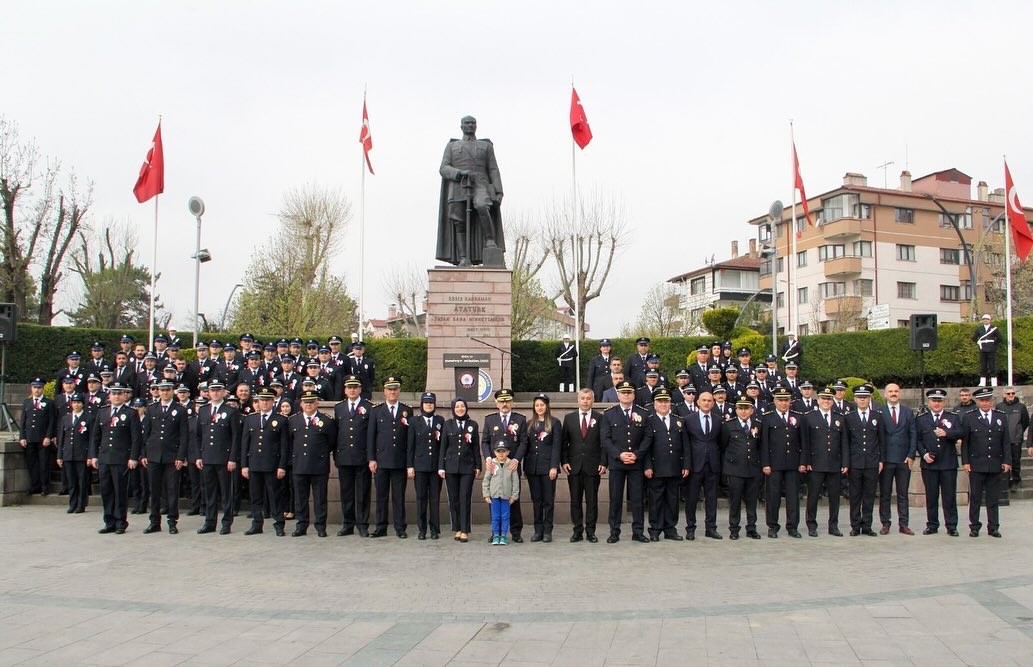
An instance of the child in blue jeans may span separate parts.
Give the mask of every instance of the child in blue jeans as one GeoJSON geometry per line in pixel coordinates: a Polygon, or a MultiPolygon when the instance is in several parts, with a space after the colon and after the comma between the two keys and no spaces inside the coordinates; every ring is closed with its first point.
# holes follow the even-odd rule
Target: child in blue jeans
{"type": "Polygon", "coordinates": [[[518,500],[520,488],[518,471],[508,469],[508,446],[503,440],[495,445],[495,471],[486,470],[482,482],[482,489],[485,502],[489,504],[491,509],[492,545],[504,545],[508,544],[507,534],[510,529],[510,505],[518,500]]]}

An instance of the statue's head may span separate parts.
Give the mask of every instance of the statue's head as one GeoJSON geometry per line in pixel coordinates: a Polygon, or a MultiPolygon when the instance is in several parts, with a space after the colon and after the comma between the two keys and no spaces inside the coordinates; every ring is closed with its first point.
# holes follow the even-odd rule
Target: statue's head
{"type": "Polygon", "coordinates": [[[476,132],[477,124],[476,118],[472,116],[464,116],[461,120],[461,127],[464,134],[472,134],[476,132]]]}

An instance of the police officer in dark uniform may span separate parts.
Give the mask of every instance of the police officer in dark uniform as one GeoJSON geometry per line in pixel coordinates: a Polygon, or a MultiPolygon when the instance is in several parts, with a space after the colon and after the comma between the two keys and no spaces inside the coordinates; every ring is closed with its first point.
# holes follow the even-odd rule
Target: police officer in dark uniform
{"type": "Polygon", "coordinates": [[[805,414],[817,408],[817,399],[814,395],[814,384],[808,380],[804,379],[799,383],[800,397],[792,402],[792,410],[805,414]]]}
{"type": "Polygon", "coordinates": [[[353,346],[353,351],[354,355],[349,362],[349,374],[357,376],[362,382],[362,397],[368,400],[372,395],[372,390],[375,380],[375,364],[373,359],[365,355],[365,344],[361,341],[357,341],[353,346]]]}
{"type": "Polygon", "coordinates": [[[83,397],[77,393],[71,396],[70,403],[71,411],[62,417],[57,437],[57,463],[67,474],[69,497],[68,513],[81,513],[85,511],[89,494],[89,472],[86,464],[88,457],[92,431],[95,423],[94,416],[85,411],[83,397]]]}
{"type": "Polygon", "coordinates": [[[653,398],[654,392],[663,387],[659,382],[659,372],[655,369],[647,369],[645,375],[645,383],[636,390],[635,403],[652,411],[653,398]]]}
{"type": "Polygon", "coordinates": [[[645,384],[645,374],[650,347],[650,339],[647,337],[641,337],[636,340],[636,353],[630,355],[624,365],[625,380],[629,381],[637,388],[645,384]]]}
{"type": "Polygon", "coordinates": [[[576,346],[572,343],[569,335],[565,334],[561,343],[556,349],[555,355],[559,366],[560,376],[560,392],[573,392],[575,389],[574,385],[577,360],[577,351],[576,346]]]}
{"type": "Polygon", "coordinates": [[[833,410],[832,400],[835,393],[832,387],[826,387],[819,392],[819,409],[803,416],[801,431],[801,463],[808,471],[808,492],[806,514],[807,531],[811,537],[817,537],[817,508],[823,484],[827,489],[829,510],[828,534],[839,537],[843,536],[838,526],[841,478],[849,468],[849,450],[843,422],[843,415],[833,410]]]}
{"type": "Polygon", "coordinates": [[[592,389],[594,393],[595,400],[601,400],[603,392],[612,386],[612,379],[610,373],[610,365],[612,346],[612,342],[605,338],[600,341],[599,346],[600,353],[590,360],[589,365],[588,387],[592,389]]]}
{"type": "Polygon", "coordinates": [[[699,389],[709,385],[709,368],[711,364],[709,357],[709,347],[702,345],[698,347],[696,354],[697,358],[696,362],[688,367],[689,372],[692,385],[699,389]]]}
{"type": "Polygon", "coordinates": [[[360,537],[368,537],[368,530],[372,479],[367,456],[367,437],[370,414],[374,406],[370,401],[361,397],[362,381],[357,375],[348,375],[343,380],[345,398],[334,408],[334,417],[338,426],[336,446],[334,456],[338,471],[342,517],[342,526],[337,536],[352,535],[357,527],[360,537]]]}
{"type": "Polygon", "coordinates": [[[288,435],[292,457],[295,492],[295,513],[297,521],[292,537],[305,536],[309,523],[309,500],[311,496],[313,507],[313,521],[318,537],[326,537],[327,505],[327,491],[331,451],[336,440],[336,429],[334,421],[329,417],[318,412],[318,395],[314,392],[304,392],[301,397],[301,411],[291,416],[288,421],[288,435]]]}
{"type": "Polygon", "coordinates": [[[164,491],[169,533],[178,534],[180,476],[179,472],[186,464],[188,453],[188,423],[186,411],[173,400],[173,384],[166,380],[158,384],[160,400],[148,406],[141,425],[142,431],[141,447],[134,452],[132,459],[138,459],[147,470],[151,493],[150,523],[143,533],[160,532],[162,496],[164,491]]]}
{"type": "Polygon", "coordinates": [[[225,403],[225,387],[217,380],[209,384],[210,402],[199,410],[197,417],[197,432],[193,455],[193,462],[196,468],[201,471],[204,489],[206,513],[205,520],[198,533],[203,534],[214,532],[220,507],[224,511],[219,534],[225,535],[230,533],[233,520],[233,495],[231,491],[231,475],[237,470],[237,461],[233,454],[239,455],[240,423],[242,418],[239,410],[225,403]]]}
{"type": "Polygon", "coordinates": [[[718,384],[711,390],[714,400],[713,413],[720,421],[727,421],[734,417],[735,413],[734,403],[729,401],[727,392],[723,384],[718,384]]]}
{"type": "Polygon", "coordinates": [[[698,407],[695,404],[697,393],[696,387],[692,384],[688,384],[680,387],[678,391],[682,395],[682,399],[676,403],[673,410],[676,415],[687,418],[698,411],[698,407]]]}
{"type": "Polygon", "coordinates": [[[756,529],[757,505],[762,477],[760,452],[761,448],[761,424],[753,415],[753,403],[744,399],[737,402],[735,408],[736,416],[724,424],[720,438],[723,453],[722,471],[728,479],[729,502],[729,519],[730,539],[735,540],[739,539],[742,505],[745,504],[746,522],[746,536],[752,539],[761,539],[756,529]]]}
{"type": "Polygon", "coordinates": [[[992,317],[988,314],[984,314],[981,319],[982,323],[973,333],[971,339],[976,345],[979,351],[980,363],[980,375],[979,386],[997,386],[997,349],[1002,341],[1002,336],[996,326],[992,324],[992,317]]]}
{"type": "Polygon", "coordinates": [[[110,366],[109,361],[105,359],[106,344],[100,341],[95,341],[91,347],[91,358],[85,362],[84,372],[88,375],[93,373],[99,377],[101,371],[106,367],[110,366]]]}
{"type": "Polygon", "coordinates": [[[57,373],[56,378],[60,382],[66,377],[71,377],[75,379],[75,390],[81,394],[85,394],[87,390],[86,381],[88,374],[80,364],[81,354],[76,351],[71,351],[66,356],[67,367],[57,373]]]}
{"type": "Polygon", "coordinates": [[[764,412],[760,418],[761,434],[760,460],[762,472],[766,477],[766,492],[765,507],[769,538],[778,538],[779,517],[783,492],[786,500],[786,528],[790,537],[800,538],[799,523],[800,477],[806,470],[801,461],[801,434],[803,414],[791,410],[790,393],[785,387],[778,387],[774,394],[774,408],[764,412]]]}
{"type": "Polygon", "coordinates": [[[955,537],[959,535],[957,530],[958,516],[956,497],[958,458],[955,441],[962,436],[959,415],[945,409],[946,390],[936,388],[926,390],[927,410],[916,417],[917,452],[921,460],[922,477],[926,492],[927,526],[923,531],[924,535],[937,533],[940,525],[938,504],[942,498],[945,525],[950,536],[955,537]]]}
{"type": "MultiPolygon", "coordinates": [[[[385,402],[374,407],[371,413],[367,437],[367,454],[370,470],[374,475],[377,499],[376,508],[376,527],[369,537],[382,537],[387,535],[388,505],[390,495],[393,512],[393,522],[396,534],[401,539],[407,538],[405,498],[407,473],[406,458],[407,454],[408,432],[413,415],[410,407],[399,401],[400,389],[400,380],[392,375],[384,379],[385,402]]],[[[364,382],[363,391],[367,388],[364,382]]]]}
{"type": "Polygon", "coordinates": [[[438,473],[444,419],[435,413],[436,405],[436,394],[426,391],[420,398],[420,414],[413,417],[407,436],[406,458],[407,462],[407,475],[414,483],[416,493],[418,540],[426,540],[429,526],[432,539],[437,539],[440,534],[440,496],[442,479],[438,473]]]}
{"type": "Polygon", "coordinates": [[[650,353],[647,358],[646,373],[647,377],[650,372],[654,372],[657,374],[658,384],[669,388],[669,382],[667,377],[660,367],[660,357],[654,353],[650,353]]]}
{"type": "Polygon", "coordinates": [[[31,380],[30,385],[31,396],[23,401],[20,429],[20,443],[25,455],[30,478],[31,493],[39,493],[45,497],[49,492],[51,462],[56,456],[55,449],[57,433],[60,419],[54,401],[43,396],[43,379],[38,377],[31,380]]]}
{"type": "Polygon", "coordinates": [[[979,409],[965,415],[961,422],[961,437],[963,441],[961,452],[963,466],[969,477],[971,491],[969,505],[970,537],[978,537],[982,525],[980,517],[984,493],[986,497],[988,536],[1000,538],[999,502],[1002,473],[1010,473],[1012,461],[1007,418],[1004,412],[994,408],[993,387],[981,387],[972,392],[979,409]]]}
{"type": "Polygon", "coordinates": [[[651,542],[659,541],[661,533],[667,540],[682,541],[677,528],[682,480],[688,477],[691,462],[686,462],[687,446],[684,420],[671,412],[671,399],[666,387],[660,387],[653,395],[654,413],[646,419],[642,448],[644,452],[644,475],[649,493],[649,534],[651,542]]]}
{"type": "MultiPolygon", "coordinates": [[[[513,394],[511,389],[504,388],[495,392],[494,396],[498,412],[488,414],[485,418],[481,434],[481,455],[485,462],[483,470],[494,470],[494,447],[501,440],[505,440],[510,449],[509,465],[519,473],[519,466],[527,451],[527,420],[524,415],[512,411],[513,394]]],[[[510,529],[512,541],[516,543],[523,543],[522,534],[523,522],[519,499],[511,504],[511,516],[510,529]]]]}
{"type": "MultiPolygon", "coordinates": [[[[452,418],[445,422],[442,432],[438,465],[438,475],[443,476],[447,487],[451,525],[455,535],[455,539],[461,542],[468,542],[471,528],[472,500],[472,492],[474,480],[481,471],[480,438],[476,422],[469,414],[467,402],[459,397],[452,400],[452,418]]],[[[436,540],[436,535],[432,531],[431,538],[436,540]]]]}
{"type": "MultiPolygon", "coordinates": [[[[275,413],[272,408],[275,395],[269,388],[259,389],[257,396],[258,410],[244,419],[239,447],[239,455],[242,475],[249,483],[252,525],[243,534],[248,535],[261,534],[263,530],[265,506],[268,502],[276,536],[284,537],[284,513],[281,505],[278,480],[285,479],[289,453],[287,419],[275,413]]],[[[231,458],[238,458],[235,451],[231,458]]]]}
{"type": "Polygon", "coordinates": [[[629,380],[624,380],[616,386],[619,402],[604,412],[600,424],[600,442],[609,463],[609,518],[610,534],[606,542],[611,544],[619,541],[623,511],[623,502],[626,491],[632,516],[632,540],[647,544],[650,540],[644,533],[644,517],[643,502],[645,443],[645,423],[649,414],[645,409],[634,404],[636,386],[629,380]]]}
{"type": "Polygon", "coordinates": [[[102,534],[112,533],[123,534],[127,528],[127,469],[136,467],[138,459],[132,456],[134,452],[138,454],[141,448],[142,434],[140,421],[134,411],[124,404],[130,388],[116,383],[110,389],[112,403],[97,412],[95,427],[92,431],[91,443],[89,456],[92,467],[99,470],[100,488],[103,505],[103,528],[97,531],[102,534]]]}
{"type": "Polygon", "coordinates": [[[872,528],[874,503],[879,474],[882,470],[885,459],[885,426],[882,413],[871,409],[870,403],[873,387],[868,384],[863,384],[854,389],[855,409],[845,415],[844,420],[850,456],[849,461],[849,477],[851,536],[863,535],[878,536],[872,528]]]}
{"type": "Polygon", "coordinates": [[[794,363],[798,365],[802,364],[802,346],[795,333],[789,332],[787,335],[787,340],[782,349],[781,357],[785,368],[790,363],[794,363]]]}

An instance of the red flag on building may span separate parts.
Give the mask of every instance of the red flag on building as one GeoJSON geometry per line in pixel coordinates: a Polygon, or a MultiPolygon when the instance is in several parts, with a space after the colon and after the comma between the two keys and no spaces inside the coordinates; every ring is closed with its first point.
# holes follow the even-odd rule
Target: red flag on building
{"type": "Polygon", "coordinates": [[[164,191],[164,171],[163,152],[160,121],[147,155],[141,168],[138,179],[134,187],[133,192],[139,203],[143,203],[164,191]]]}
{"type": "Polygon", "coordinates": [[[589,144],[593,137],[593,135],[582,105],[576,90],[572,87],[572,94],[570,110],[570,125],[574,141],[582,150],[589,144]]]}
{"type": "Polygon", "coordinates": [[[1030,230],[1024,211],[1018,197],[1008,166],[1005,160],[1006,202],[1007,219],[1011,232],[1016,254],[1020,260],[1025,261],[1033,248],[1033,234],[1030,230]]]}
{"type": "Polygon", "coordinates": [[[369,126],[369,122],[365,98],[364,97],[362,115],[362,126],[360,131],[359,142],[363,147],[366,164],[371,175],[375,173],[372,167],[369,154],[373,146],[372,138],[369,126]]]}
{"type": "Polygon", "coordinates": [[[813,225],[810,217],[809,206],[800,169],[798,157],[795,145],[793,141],[793,156],[794,178],[794,188],[799,191],[805,216],[809,225],[813,225]]]}

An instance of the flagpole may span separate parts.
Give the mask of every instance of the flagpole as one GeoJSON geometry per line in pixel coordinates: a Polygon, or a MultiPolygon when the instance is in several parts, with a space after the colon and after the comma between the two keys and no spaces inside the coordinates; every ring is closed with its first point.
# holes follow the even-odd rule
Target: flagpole
{"type": "MultiPolygon", "coordinates": [[[[573,217],[572,252],[572,281],[574,308],[574,325],[575,363],[575,380],[577,389],[581,389],[580,336],[580,288],[578,274],[579,259],[575,240],[577,235],[577,217],[578,209],[576,171],[576,143],[572,133],[571,140],[572,192],[573,217]]],[[[571,80],[572,93],[574,89],[573,76],[571,80]]]]}
{"type": "MultiPolygon", "coordinates": [[[[1011,267],[1012,263],[1011,252],[1011,233],[1010,222],[1008,213],[1010,205],[1011,194],[1006,187],[1004,220],[1005,226],[1004,230],[1005,248],[1004,254],[1005,258],[1006,284],[1006,311],[1005,316],[1006,322],[1007,358],[1007,385],[1011,386],[1013,382],[1013,354],[1012,309],[1012,290],[1011,267]]],[[[1007,171],[1006,155],[1004,156],[1005,167],[1007,171]]]]}
{"type": "Polygon", "coordinates": [[[360,225],[359,234],[360,238],[359,242],[360,248],[360,283],[358,305],[358,332],[360,341],[364,341],[364,289],[365,267],[364,255],[365,253],[364,234],[365,222],[365,194],[366,182],[365,175],[366,171],[365,158],[365,154],[363,150],[360,160],[361,181],[360,196],[360,225]]]}
{"type": "Polygon", "coordinates": [[[157,240],[158,232],[158,203],[160,194],[156,194],[154,198],[154,232],[152,258],[152,264],[150,290],[149,319],[149,338],[147,344],[149,350],[153,349],[153,344],[155,333],[155,298],[157,263],[157,254],[158,244],[157,240]]]}
{"type": "MultiPolygon", "coordinates": [[[[797,300],[794,288],[796,272],[795,268],[796,247],[796,164],[791,160],[792,177],[791,202],[791,214],[792,218],[790,231],[791,237],[791,252],[787,253],[786,261],[787,267],[787,310],[786,333],[793,332],[792,304],[797,300]]],[[[791,150],[795,150],[795,139],[792,119],[790,120],[791,150]]],[[[777,355],[777,340],[772,340],[772,354],[777,355]]],[[[799,315],[799,304],[797,304],[797,315],[799,315]]]]}

